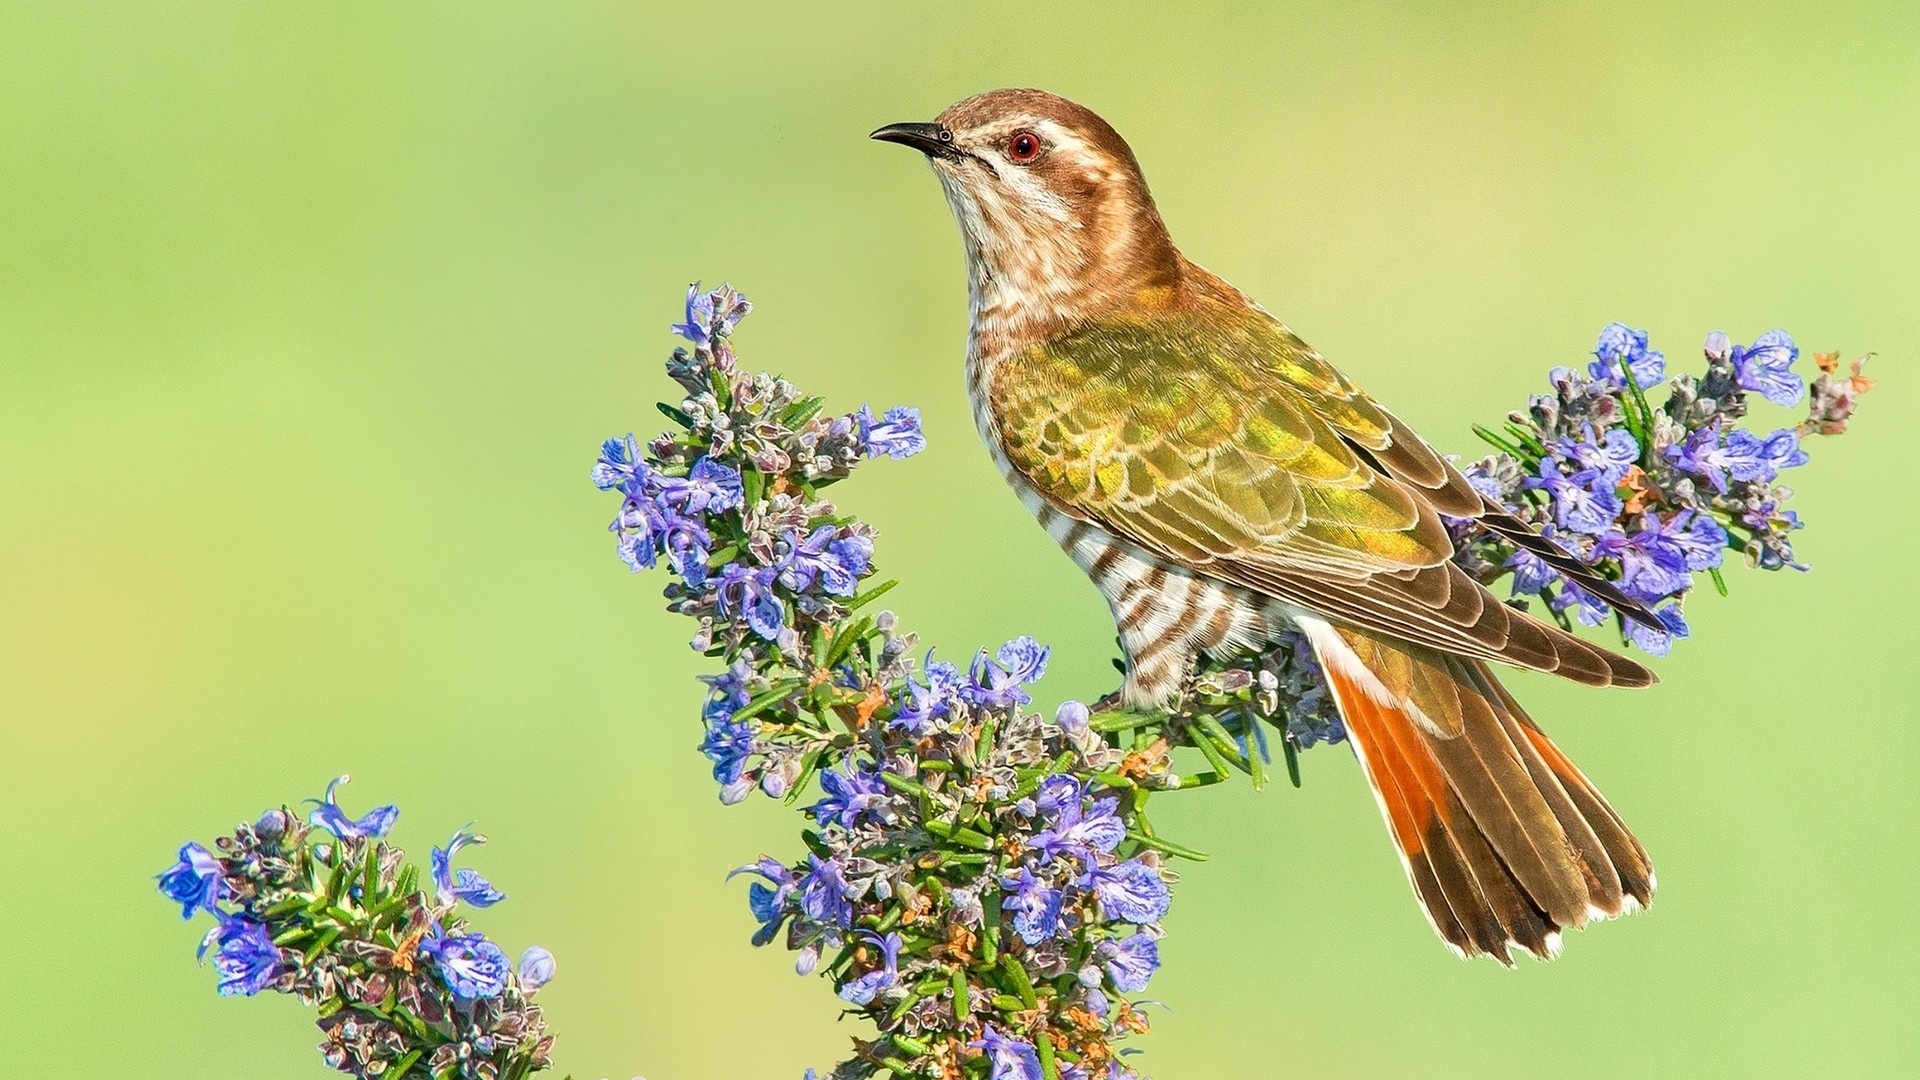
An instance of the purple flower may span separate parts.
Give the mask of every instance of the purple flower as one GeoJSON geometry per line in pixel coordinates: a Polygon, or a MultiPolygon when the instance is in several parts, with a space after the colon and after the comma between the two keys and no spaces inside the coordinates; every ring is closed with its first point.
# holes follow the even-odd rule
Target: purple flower
{"type": "Polygon", "coordinates": [[[397,807],[391,804],[377,807],[356,820],[348,818],[336,802],[335,793],[338,786],[350,782],[350,776],[342,774],[328,784],[323,800],[306,800],[317,807],[309,816],[310,824],[325,829],[340,839],[371,838],[384,838],[395,824],[399,811],[397,807]]]}
{"type": "Polygon", "coordinates": [[[420,944],[420,953],[433,961],[442,982],[457,999],[464,1001],[496,998],[504,992],[512,965],[503,950],[480,934],[445,935],[436,924],[431,934],[420,944]]]}
{"type": "Polygon", "coordinates": [[[968,1045],[972,1048],[982,1050],[990,1060],[989,1080],[1043,1080],[1044,1075],[1035,1048],[1029,1043],[1008,1037],[997,1028],[989,1025],[983,1028],[981,1039],[968,1045]]]}
{"type": "Polygon", "coordinates": [[[1062,890],[1035,876],[1031,867],[1021,866],[1016,874],[1002,878],[1001,885],[1010,891],[1003,898],[1002,909],[1013,912],[1012,922],[1015,930],[1028,945],[1036,944],[1056,935],[1061,928],[1065,896],[1062,890]]]}
{"type": "Polygon", "coordinates": [[[686,514],[716,514],[737,509],[744,504],[744,488],[742,478],[738,471],[709,457],[702,457],[693,464],[686,478],[664,477],[659,480],[660,498],[667,504],[686,514]]]}
{"type": "Polygon", "coordinates": [[[592,479],[596,487],[603,491],[619,488],[637,496],[652,494],[656,478],[648,466],[639,460],[638,449],[634,436],[630,433],[623,438],[609,438],[603,442],[601,454],[592,471],[592,479]]]}
{"type": "Polygon", "coordinates": [[[844,929],[851,925],[853,914],[851,900],[855,892],[845,878],[844,871],[837,860],[822,860],[817,855],[809,854],[809,872],[800,880],[801,910],[815,922],[844,929]]]}
{"type": "Polygon", "coordinates": [[[1543,559],[1524,549],[1517,549],[1503,564],[1512,570],[1512,596],[1536,595],[1560,579],[1560,573],[1543,559]]]}
{"type": "Polygon", "coordinates": [[[552,953],[540,945],[531,945],[523,953],[516,967],[517,980],[522,991],[528,994],[536,991],[551,981],[556,973],[556,962],[552,953]]]}
{"type": "Polygon", "coordinates": [[[1805,391],[1805,384],[1790,368],[1799,355],[1797,346],[1785,331],[1777,329],[1763,334],[1748,348],[1732,347],[1732,359],[1736,383],[1743,389],[1757,392],[1774,404],[1791,407],[1799,403],[1805,391]]]}
{"type": "Polygon", "coordinates": [[[1630,642],[1643,651],[1655,656],[1667,656],[1675,640],[1689,636],[1690,630],[1683,617],[1678,604],[1669,604],[1655,612],[1664,627],[1664,631],[1654,630],[1629,619],[1625,629],[1626,636],[1630,642]]]}
{"type": "Polygon", "coordinates": [[[1639,387],[1645,389],[1659,383],[1664,376],[1664,355],[1648,348],[1648,334],[1615,321],[1600,332],[1594,352],[1596,360],[1589,365],[1589,372],[1594,379],[1613,390],[1626,388],[1619,361],[1624,357],[1639,387]]]}
{"type": "Polygon", "coordinates": [[[489,907],[507,898],[505,894],[499,891],[484,877],[471,868],[462,868],[455,872],[451,868],[452,858],[463,846],[484,844],[485,838],[469,831],[470,826],[456,832],[445,849],[432,847],[430,858],[432,873],[440,903],[447,906],[459,900],[480,908],[489,907]]]}
{"type": "Polygon", "coordinates": [[[1150,923],[1164,917],[1170,907],[1170,892],[1158,869],[1135,858],[1109,869],[1093,868],[1086,875],[1085,884],[1091,888],[1106,919],[1134,923],[1150,923]]]}
{"type": "Polygon", "coordinates": [[[1664,535],[1683,553],[1688,569],[1692,571],[1708,570],[1721,565],[1729,539],[1725,528],[1711,515],[1687,510],[1659,526],[1664,535]]]}
{"type": "Polygon", "coordinates": [[[264,925],[242,916],[225,916],[204,938],[196,955],[203,961],[209,948],[216,949],[214,963],[220,978],[217,991],[223,996],[252,996],[268,986],[278,974],[280,963],[279,951],[264,925]]]}
{"type": "Polygon", "coordinates": [[[851,1003],[865,1007],[881,991],[896,984],[898,980],[898,959],[905,942],[898,933],[890,932],[883,937],[867,933],[860,935],[879,947],[882,954],[882,966],[853,979],[840,988],[838,996],[851,1003]]]}
{"type": "Polygon", "coordinates": [[[1157,941],[1146,933],[1137,933],[1123,940],[1102,942],[1097,951],[1115,988],[1123,992],[1136,993],[1144,990],[1148,982],[1160,965],[1157,941]]]}
{"type": "Polygon", "coordinates": [[[710,534],[703,524],[693,517],[675,515],[670,513],[665,514],[659,541],[671,567],[682,576],[691,587],[700,588],[704,586],[708,575],[707,561],[709,557],[712,543],[710,534]]]}
{"type": "Polygon", "coordinates": [[[918,737],[928,734],[936,721],[950,717],[962,700],[963,680],[957,666],[949,662],[935,660],[931,648],[923,665],[924,683],[909,677],[902,684],[903,696],[896,695],[896,714],[888,725],[889,729],[903,729],[918,737]]]}
{"type": "Polygon", "coordinates": [[[791,869],[769,857],[763,856],[755,863],[740,867],[729,873],[728,878],[744,873],[758,874],[772,885],[754,882],[749,885],[748,901],[750,910],[760,925],[751,942],[756,946],[762,946],[773,940],[788,915],[787,902],[799,885],[798,878],[791,869]]]}
{"type": "Polygon", "coordinates": [[[776,639],[785,623],[786,613],[784,605],[775,592],[776,569],[772,567],[750,568],[739,563],[730,563],[722,568],[717,588],[717,605],[720,615],[737,621],[744,620],[751,630],[767,641],[776,639]]]}
{"type": "Polygon", "coordinates": [[[977,705],[1003,707],[1028,704],[1033,699],[1022,687],[1043,677],[1050,650],[1028,636],[1022,636],[1006,643],[999,649],[994,661],[990,662],[984,649],[975,657],[970,674],[973,684],[962,689],[969,702],[977,705]]]}
{"type": "Polygon", "coordinates": [[[718,290],[702,294],[696,281],[689,286],[686,300],[685,321],[670,326],[671,332],[684,338],[699,348],[705,348],[710,344],[717,320],[721,332],[729,332],[751,311],[751,306],[745,297],[724,286],[718,290]]]}
{"type": "Polygon", "coordinates": [[[633,572],[654,568],[663,540],[671,523],[668,510],[654,499],[629,497],[623,504],[617,516],[608,526],[608,530],[616,535],[616,550],[619,557],[633,572]]]}
{"type": "Polygon", "coordinates": [[[1612,428],[1599,437],[1590,427],[1584,438],[1578,440],[1564,437],[1555,440],[1552,446],[1554,453],[1574,466],[1576,474],[1592,473],[1602,481],[1607,488],[1617,487],[1640,458],[1640,445],[1628,431],[1612,428]]]}
{"type": "Polygon", "coordinates": [[[1601,538],[1595,545],[1596,556],[1617,558],[1622,570],[1620,585],[1630,595],[1645,601],[1655,601],[1685,590],[1691,583],[1686,550],[1656,527],[1647,527],[1630,536],[1618,531],[1601,538]]]}
{"type": "Polygon", "coordinates": [[[221,916],[215,904],[226,896],[222,865],[210,851],[196,841],[180,847],[177,864],[158,876],[158,890],[171,901],[182,904],[182,920],[190,919],[197,910],[203,909],[216,916],[221,916]]]}
{"type": "Polygon", "coordinates": [[[891,821],[894,815],[889,807],[890,790],[881,777],[881,766],[875,765],[870,772],[859,768],[823,770],[818,776],[825,796],[811,807],[817,823],[823,827],[830,823],[838,823],[842,828],[853,829],[864,819],[875,822],[891,821]]]}
{"type": "Polygon", "coordinates": [[[781,564],[780,580],[795,592],[807,591],[818,581],[823,592],[836,596],[852,596],[856,590],[859,578],[870,570],[873,548],[871,538],[856,534],[840,536],[838,526],[822,524],[804,541],[795,543],[791,537],[786,540],[791,550],[781,564]]]}
{"type": "Polygon", "coordinates": [[[1053,776],[1043,781],[1037,794],[1037,807],[1046,828],[1028,840],[1027,846],[1038,853],[1044,862],[1064,853],[1073,854],[1090,861],[1092,852],[1111,853],[1126,837],[1126,827],[1116,812],[1118,801],[1115,797],[1090,799],[1082,782],[1070,776],[1053,776]]]}
{"type": "Polygon", "coordinates": [[[1553,458],[1541,460],[1538,478],[1528,478],[1526,487],[1545,489],[1552,498],[1556,523],[1564,530],[1598,536],[1612,529],[1624,506],[1611,485],[1596,470],[1587,470],[1570,477],[1563,476],[1553,458]]]}
{"type": "Polygon", "coordinates": [[[752,720],[734,722],[728,714],[709,719],[706,735],[698,748],[712,763],[712,778],[723,787],[722,800],[730,804],[736,803],[746,796],[752,785],[744,779],[749,759],[760,751],[752,720]]]}
{"type": "Polygon", "coordinates": [[[1570,581],[1562,583],[1561,591],[1549,600],[1549,608],[1559,614],[1572,608],[1576,617],[1584,626],[1600,626],[1612,612],[1610,606],[1570,581]]]}
{"type": "Polygon", "coordinates": [[[915,408],[900,406],[888,410],[879,420],[875,419],[869,407],[863,405],[856,415],[861,438],[865,442],[869,456],[877,457],[883,455],[897,460],[912,456],[925,449],[926,441],[920,427],[920,411],[915,408]]]}

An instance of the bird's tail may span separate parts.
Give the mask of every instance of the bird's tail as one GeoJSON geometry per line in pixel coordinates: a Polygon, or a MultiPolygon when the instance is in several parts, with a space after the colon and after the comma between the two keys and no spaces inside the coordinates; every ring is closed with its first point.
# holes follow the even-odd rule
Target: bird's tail
{"type": "Polygon", "coordinates": [[[1463,956],[1485,954],[1509,966],[1516,946],[1544,959],[1557,954],[1562,930],[1634,911],[1651,903],[1655,876],[1645,851],[1593,785],[1538,729],[1482,662],[1304,618],[1300,622],[1315,646],[1341,714],[1416,894],[1431,923],[1448,945],[1463,956]]]}

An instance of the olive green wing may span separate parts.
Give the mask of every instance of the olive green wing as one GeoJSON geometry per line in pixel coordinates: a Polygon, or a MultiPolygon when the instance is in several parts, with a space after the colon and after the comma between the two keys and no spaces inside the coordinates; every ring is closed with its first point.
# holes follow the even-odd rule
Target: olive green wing
{"type": "Polygon", "coordinates": [[[1009,357],[994,368],[987,390],[1001,448],[1015,469],[1054,507],[1184,566],[1328,617],[1447,651],[1540,668],[1595,683],[1649,681],[1643,669],[1506,607],[1451,563],[1452,546],[1439,512],[1482,508],[1483,501],[1448,464],[1269,316],[1254,310],[1101,321],[1009,357]]]}

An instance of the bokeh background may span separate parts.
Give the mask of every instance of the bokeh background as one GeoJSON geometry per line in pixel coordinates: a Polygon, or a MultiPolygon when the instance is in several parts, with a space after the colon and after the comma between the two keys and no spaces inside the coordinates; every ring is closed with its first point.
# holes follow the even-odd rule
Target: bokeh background
{"type": "Polygon", "coordinates": [[[1656,913],[1574,936],[1563,960],[1508,972],[1446,955],[1417,914],[1348,751],[1310,753],[1304,790],[1209,789],[1163,809],[1162,829],[1215,854],[1177,890],[1147,1067],[1158,1077],[1913,1076],[1920,955],[1915,703],[1916,351],[1920,351],[1920,9],[1910,4],[1426,4],[1046,5],[44,3],[12,0],[0,16],[0,840],[0,1071],[12,1077],[323,1078],[307,1013],[288,999],[221,1000],[151,881],[179,845],[352,771],[349,806],[401,802],[399,840],[418,853],[476,817],[495,842],[474,859],[513,896],[480,923],[514,949],[539,940],[561,958],[545,999],[575,1077],[790,1077],[838,1058],[851,1034],[825,984],[794,978],[784,952],[751,949],[742,887],[721,875],[761,852],[794,853],[793,814],[766,803],[720,808],[694,746],[700,664],[650,578],[628,576],[601,529],[615,507],[586,482],[601,437],[656,427],[667,333],[687,281],[731,279],[758,302],[740,348],[837,403],[919,404],[933,447],[911,463],[875,463],[843,499],[879,525],[902,616],[952,656],[1029,631],[1056,646],[1048,700],[1107,690],[1112,635],[1098,598],[1003,489],[972,434],[961,377],[965,290],[955,229],[924,165],[863,135],[994,85],[1040,84],[1091,103],[1131,138],[1182,246],[1269,305],[1443,448],[1477,454],[1468,423],[1501,416],[1617,318],[1642,326],[1682,366],[1716,326],[1743,341],[1779,324],[1812,349],[1881,353],[1857,431],[1813,446],[1799,502],[1811,575],[1731,572],[1732,597],[1703,596],[1656,692],[1606,694],[1520,677],[1519,692],[1638,828],[1662,870],[1656,913]]]}

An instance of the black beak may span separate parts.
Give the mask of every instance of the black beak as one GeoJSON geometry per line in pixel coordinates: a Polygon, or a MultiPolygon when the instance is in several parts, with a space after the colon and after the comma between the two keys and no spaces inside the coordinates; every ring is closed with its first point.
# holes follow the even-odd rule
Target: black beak
{"type": "Polygon", "coordinates": [[[870,134],[871,139],[896,143],[916,149],[929,156],[946,157],[958,156],[959,152],[954,145],[952,132],[937,123],[897,123],[881,127],[870,134]]]}

